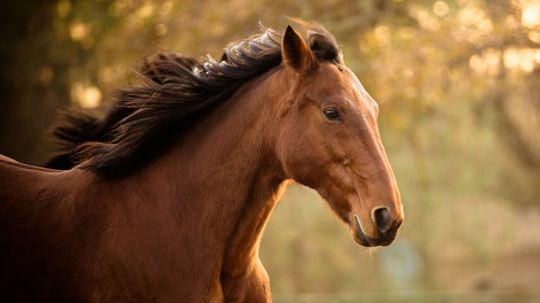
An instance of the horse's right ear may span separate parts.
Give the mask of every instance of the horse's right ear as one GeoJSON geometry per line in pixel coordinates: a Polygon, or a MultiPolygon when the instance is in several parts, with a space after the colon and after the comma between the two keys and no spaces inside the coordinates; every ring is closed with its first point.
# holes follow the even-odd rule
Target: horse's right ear
{"type": "Polygon", "coordinates": [[[282,46],[282,59],[285,65],[290,66],[299,71],[304,71],[308,69],[313,65],[315,61],[312,53],[304,39],[289,25],[287,28],[283,37],[282,46]]]}

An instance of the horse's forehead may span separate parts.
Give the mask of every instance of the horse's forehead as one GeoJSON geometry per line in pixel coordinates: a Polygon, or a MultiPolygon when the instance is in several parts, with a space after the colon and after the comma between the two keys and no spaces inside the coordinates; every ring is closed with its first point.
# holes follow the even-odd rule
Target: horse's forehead
{"type": "Polygon", "coordinates": [[[351,86],[353,91],[356,96],[355,100],[356,99],[364,106],[369,109],[374,109],[378,106],[376,102],[367,91],[362,84],[356,75],[349,69],[345,67],[344,72],[348,73],[348,77],[350,80],[351,86]]]}
{"type": "Polygon", "coordinates": [[[372,101],[371,97],[362,84],[355,74],[349,69],[345,67],[344,70],[344,74],[345,72],[352,88],[352,89],[357,96],[362,100],[368,101],[372,101]]]}
{"type": "Polygon", "coordinates": [[[317,88],[314,88],[324,95],[332,95],[341,94],[350,90],[352,86],[347,82],[350,82],[347,75],[343,73],[342,68],[337,66],[333,64],[325,64],[320,66],[317,77],[312,83],[317,88]]]}
{"type": "Polygon", "coordinates": [[[376,104],[375,100],[371,97],[355,74],[348,68],[344,66],[331,66],[329,65],[320,70],[320,77],[324,80],[317,83],[324,95],[339,95],[347,101],[347,102],[360,103],[363,108],[371,108],[377,105],[376,104]]]}

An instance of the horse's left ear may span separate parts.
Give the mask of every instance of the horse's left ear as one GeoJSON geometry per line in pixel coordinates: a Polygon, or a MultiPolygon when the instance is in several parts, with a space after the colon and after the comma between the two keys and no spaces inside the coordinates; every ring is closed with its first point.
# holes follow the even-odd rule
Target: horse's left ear
{"type": "Polygon", "coordinates": [[[283,61],[286,65],[290,66],[299,71],[304,71],[310,68],[315,62],[313,55],[309,47],[303,38],[289,25],[287,28],[283,37],[282,46],[282,55],[283,61]]]}

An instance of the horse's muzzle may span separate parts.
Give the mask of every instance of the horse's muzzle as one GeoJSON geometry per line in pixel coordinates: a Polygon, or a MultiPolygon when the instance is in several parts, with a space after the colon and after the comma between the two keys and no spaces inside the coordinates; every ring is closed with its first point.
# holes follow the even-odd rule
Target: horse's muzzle
{"type": "Polygon", "coordinates": [[[400,224],[395,225],[390,228],[386,229],[384,233],[379,229],[377,229],[377,238],[372,238],[367,236],[363,231],[361,226],[359,217],[355,214],[353,217],[353,225],[354,239],[358,244],[366,247],[383,246],[387,246],[391,244],[395,238],[397,233],[397,230],[400,224]]]}

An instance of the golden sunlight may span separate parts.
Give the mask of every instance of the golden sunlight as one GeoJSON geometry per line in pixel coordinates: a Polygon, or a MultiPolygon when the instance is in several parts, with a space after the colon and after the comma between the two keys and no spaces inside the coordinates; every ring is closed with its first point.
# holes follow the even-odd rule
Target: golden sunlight
{"type": "Polygon", "coordinates": [[[528,35],[529,40],[536,43],[540,43],[540,31],[531,30],[527,35],[528,35]]]}
{"type": "Polygon", "coordinates": [[[433,5],[433,11],[437,16],[441,17],[446,15],[449,11],[449,6],[446,1],[440,0],[438,1],[436,1],[433,5]]]}
{"type": "Polygon", "coordinates": [[[79,42],[84,40],[89,33],[90,31],[90,27],[86,24],[82,22],[79,20],[74,20],[70,25],[69,31],[71,39],[79,42]]]}
{"type": "Polygon", "coordinates": [[[440,28],[440,24],[439,20],[435,17],[426,9],[419,5],[415,5],[417,6],[411,6],[409,9],[409,14],[415,18],[418,22],[422,28],[432,31],[436,30],[440,28]]]}
{"type": "Polygon", "coordinates": [[[509,69],[520,70],[526,73],[532,72],[536,66],[540,64],[540,50],[535,49],[531,48],[510,48],[505,50],[503,56],[503,60],[505,67],[509,69]]]}
{"type": "Polygon", "coordinates": [[[136,14],[138,18],[144,19],[150,17],[154,12],[155,7],[150,3],[145,3],[144,5],[137,10],[136,14]]]}
{"type": "Polygon", "coordinates": [[[471,56],[469,61],[469,65],[472,70],[478,74],[485,75],[493,76],[497,74],[499,70],[499,65],[501,57],[500,51],[493,49],[489,49],[480,54],[471,56]]]}
{"type": "Polygon", "coordinates": [[[77,82],[73,86],[71,90],[71,94],[72,100],[82,107],[87,109],[95,108],[101,103],[102,97],[101,91],[96,87],[91,85],[87,85],[77,82]]]}
{"type": "Polygon", "coordinates": [[[476,44],[481,43],[491,34],[493,33],[493,22],[482,8],[478,7],[473,4],[468,4],[459,10],[456,15],[458,24],[451,29],[451,35],[458,41],[468,41],[476,44]]]}
{"type": "Polygon", "coordinates": [[[540,2],[536,1],[534,2],[530,2],[525,4],[522,11],[521,20],[522,24],[527,27],[532,28],[539,26],[540,26],[540,2]]]}

